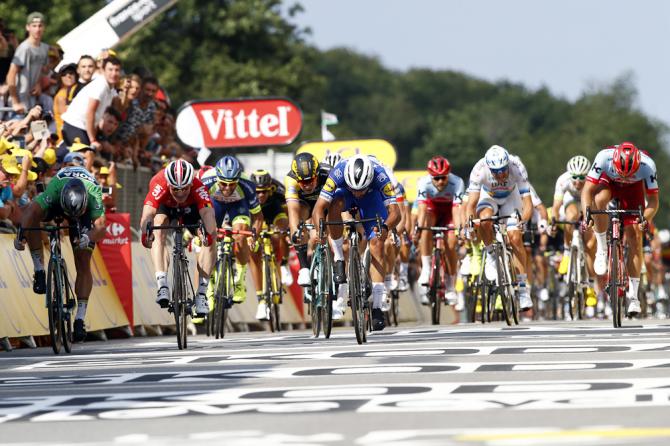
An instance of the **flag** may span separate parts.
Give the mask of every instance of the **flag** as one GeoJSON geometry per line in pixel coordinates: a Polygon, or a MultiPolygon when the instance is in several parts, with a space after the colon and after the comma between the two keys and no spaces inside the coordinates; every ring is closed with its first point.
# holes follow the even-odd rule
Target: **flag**
{"type": "Polygon", "coordinates": [[[321,120],[322,126],[325,126],[338,124],[338,119],[336,115],[331,113],[329,113],[323,110],[321,110],[321,120]]]}
{"type": "Polygon", "coordinates": [[[322,125],[321,127],[322,137],[322,141],[332,141],[336,139],[334,135],[329,131],[326,125],[322,125]]]}

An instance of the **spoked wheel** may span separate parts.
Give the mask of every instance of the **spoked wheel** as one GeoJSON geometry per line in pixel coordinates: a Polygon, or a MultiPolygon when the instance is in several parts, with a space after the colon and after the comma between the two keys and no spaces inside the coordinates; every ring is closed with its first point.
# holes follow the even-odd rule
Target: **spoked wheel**
{"type": "Polygon", "coordinates": [[[67,273],[65,261],[62,261],[62,273],[63,285],[61,288],[63,292],[61,295],[64,301],[61,301],[61,323],[62,341],[64,349],[69,354],[72,350],[72,342],[73,338],[72,329],[73,331],[72,322],[72,316],[71,309],[65,307],[70,301],[72,299],[71,292],[67,277],[67,273]]]}
{"type": "MultiPolygon", "coordinates": [[[[514,294],[509,292],[511,285],[502,284],[498,286],[498,291],[500,294],[502,301],[502,307],[504,319],[508,326],[513,326],[513,317],[514,309],[513,304],[514,294]]],[[[498,280],[500,284],[506,281],[507,274],[506,276],[505,266],[502,257],[499,252],[497,258],[498,280]]]]}
{"type": "Polygon", "coordinates": [[[366,336],[365,332],[366,328],[366,323],[363,294],[363,291],[361,286],[359,258],[357,254],[350,256],[349,269],[349,291],[353,324],[356,337],[358,344],[365,342],[366,336]]]}
{"type": "Polygon", "coordinates": [[[331,334],[333,322],[332,315],[333,301],[334,297],[332,293],[328,293],[325,300],[325,305],[323,308],[323,330],[325,338],[329,338],[331,334]]]}
{"type": "Polygon", "coordinates": [[[621,302],[623,299],[621,295],[623,294],[623,290],[620,286],[620,277],[621,273],[619,270],[620,268],[618,256],[618,246],[615,246],[610,252],[609,284],[608,287],[611,308],[612,310],[612,319],[614,328],[621,328],[621,318],[622,320],[621,312],[623,306],[621,302]]]}
{"type": "Polygon", "coordinates": [[[186,299],[185,286],[182,268],[183,268],[181,261],[176,261],[174,264],[173,274],[172,307],[173,314],[174,316],[178,346],[179,350],[187,348],[186,315],[186,299]]]}
{"type": "Polygon", "coordinates": [[[49,325],[50,339],[52,347],[55,354],[59,354],[62,346],[62,329],[61,318],[62,306],[58,303],[60,299],[57,297],[62,290],[56,269],[57,265],[54,261],[50,261],[48,268],[46,296],[49,325]]]}
{"type": "Polygon", "coordinates": [[[441,304],[439,294],[439,288],[441,281],[441,274],[440,255],[433,255],[433,265],[429,288],[429,297],[431,309],[431,321],[433,325],[438,325],[440,322],[440,318],[441,304]]]}
{"type": "Polygon", "coordinates": [[[312,298],[310,304],[310,309],[312,321],[312,328],[314,337],[317,338],[319,337],[321,331],[322,319],[322,307],[318,303],[318,295],[314,291],[316,287],[314,281],[312,283],[312,298]]]}
{"type": "Polygon", "coordinates": [[[399,291],[394,289],[391,293],[391,307],[389,312],[391,321],[390,321],[394,326],[398,326],[399,322],[399,291]]]}

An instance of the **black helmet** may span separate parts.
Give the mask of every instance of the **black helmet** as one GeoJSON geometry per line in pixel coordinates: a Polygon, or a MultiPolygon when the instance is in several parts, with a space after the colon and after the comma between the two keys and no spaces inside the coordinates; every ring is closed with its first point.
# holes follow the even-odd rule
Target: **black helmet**
{"type": "Polygon", "coordinates": [[[317,175],[319,164],[317,159],[310,153],[304,152],[295,156],[295,157],[292,163],[291,169],[293,173],[299,181],[305,181],[310,180],[317,175]]]}
{"type": "Polygon", "coordinates": [[[261,189],[266,189],[272,186],[272,178],[270,174],[267,170],[259,169],[254,171],[251,175],[251,180],[256,184],[256,188],[261,189]]]}
{"type": "Polygon", "coordinates": [[[77,218],[82,216],[85,212],[87,208],[88,193],[82,179],[74,178],[69,180],[67,184],[62,189],[60,197],[60,204],[63,211],[68,217],[77,218]]]}

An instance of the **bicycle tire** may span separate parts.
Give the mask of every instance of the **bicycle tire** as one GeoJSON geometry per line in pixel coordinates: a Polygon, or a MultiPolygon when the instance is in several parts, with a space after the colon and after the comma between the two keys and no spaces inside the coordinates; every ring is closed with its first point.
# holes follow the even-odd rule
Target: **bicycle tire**
{"type": "Polygon", "coordinates": [[[371,255],[369,245],[364,252],[363,260],[361,263],[361,268],[360,272],[363,308],[364,319],[368,330],[363,330],[363,341],[367,343],[367,332],[372,332],[372,320],[371,316],[373,303],[372,300],[372,281],[369,273],[371,266],[371,255]]]}
{"type": "Polygon", "coordinates": [[[363,306],[363,302],[360,275],[360,258],[356,246],[350,247],[349,262],[349,289],[350,301],[352,312],[352,318],[356,339],[359,345],[365,343],[365,316],[363,306]]]}
{"type": "Polygon", "coordinates": [[[622,247],[621,241],[618,241],[618,277],[618,297],[617,301],[618,307],[618,327],[621,328],[623,319],[626,315],[625,305],[626,295],[626,285],[628,281],[626,277],[626,272],[624,260],[623,245],[622,247]]]}
{"type": "Polygon", "coordinates": [[[273,324],[276,332],[280,332],[281,328],[280,305],[282,301],[282,294],[283,290],[281,282],[281,277],[278,271],[277,266],[273,258],[271,266],[273,287],[272,294],[271,324],[273,324]]]}
{"type": "Polygon", "coordinates": [[[392,322],[394,326],[399,326],[399,291],[394,289],[391,293],[391,308],[390,310],[392,322]]]}
{"type": "Polygon", "coordinates": [[[271,265],[269,260],[267,256],[263,255],[263,299],[266,304],[266,310],[268,317],[268,323],[270,327],[270,332],[275,332],[274,320],[273,307],[273,293],[272,276],[271,265]]]}
{"type": "Polygon", "coordinates": [[[612,319],[614,328],[620,328],[620,318],[618,300],[618,296],[619,292],[618,287],[618,270],[619,266],[618,261],[618,251],[616,242],[612,242],[610,245],[610,255],[609,284],[608,288],[611,308],[612,310],[612,319]]]}
{"type": "Polygon", "coordinates": [[[224,269],[223,273],[224,277],[223,287],[222,302],[219,324],[219,334],[221,339],[225,338],[227,319],[230,307],[233,301],[235,285],[235,273],[233,263],[233,259],[229,253],[224,258],[224,269]]]}
{"type": "Polygon", "coordinates": [[[62,347],[62,339],[60,319],[60,313],[62,310],[62,305],[59,305],[58,293],[60,292],[60,288],[57,269],[58,267],[56,259],[50,259],[47,274],[46,303],[48,316],[50,340],[52,348],[55,354],[59,354],[62,347]]]}
{"type": "Polygon", "coordinates": [[[180,259],[176,259],[173,263],[173,278],[172,301],[172,307],[175,323],[175,327],[177,339],[177,343],[179,350],[185,349],[187,346],[184,341],[185,333],[183,324],[185,317],[184,304],[183,306],[182,297],[184,293],[183,276],[181,271],[182,267],[180,259]]]}
{"type": "Polygon", "coordinates": [[[225,311],[225,291],[226,271],[225,264],[226,266],[225,258],[217,263],[216,278],[214,290],[214,312],[212,322],[214,338],[219,339],[223,337],[222,330],[223,311],[225,311]]]}
{"type": "Polygon", "coordinates": [[[322,266],[320,280],[322,288],[324,292],[322,301],[324,304],[324,313],[322,322],[324,335],[326,339],[330,338],[333,324],[332,312],[335,295],[333,287],[334,282],[333,275],[333,266],[330,252],[325,246],[322,250],[322,266]]]}
{"type": "Polygon", "coordinates": [[[505,282],[507,279],[507,274],[505,270],[505,265],[503,259],[503,250],[498,248],[498,254],[496,259],[498,276],[498,291],[502,300],[502,310],[505,321],[508,326],[512,326],[513,324],[512,313],[513,309],[511,300],[515,297],[508,294],[508,287],[505,282]]]}
{"type": "Polygon", "coordinates": [[[441,281],[441,264],[440,266],[441,254],[438,248],[433,250],[431,278],[429,284],[429,298],[431,310],[431,323],[437,326],[440,322],[440,311],[441,307],[438,294],[439,292],[439,285],[441,281]]]}
{"type": "Polygon", "coordinates": [[[64,300],[61,301],[61,327],[63,347],[67,353],[71,353],[73,340],[73,324],[71,311],[65,307],[71,298],[71,291],[65,261],[61,259],[62,264],[61,269],[63,281],[63,285],[62,290],[64,290],[64,295],[63,293],[64,300]]]}

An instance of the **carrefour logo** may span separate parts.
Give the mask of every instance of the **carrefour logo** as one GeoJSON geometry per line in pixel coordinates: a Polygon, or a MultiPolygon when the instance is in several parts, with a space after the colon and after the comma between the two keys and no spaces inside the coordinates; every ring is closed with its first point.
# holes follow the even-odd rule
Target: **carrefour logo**
{"type": "Polygon", "coordinates": [[[122,234],[125,230],[125,227],[121,224],[117,222],[116,222],[109,224],[106,229],[107,233],[111,235],[113,237],[117,237],[122,234]]]}

